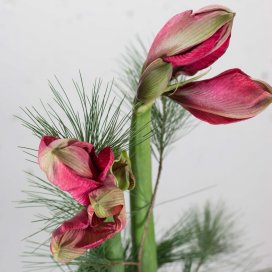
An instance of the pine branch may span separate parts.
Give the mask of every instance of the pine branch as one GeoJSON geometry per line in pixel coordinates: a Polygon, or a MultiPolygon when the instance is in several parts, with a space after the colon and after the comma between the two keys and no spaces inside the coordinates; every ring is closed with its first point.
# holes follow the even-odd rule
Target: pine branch
{"type": "Polygon", "coordinates": [[[189,133],[196,125],[191,119],[190,113],[184,109],[179,105],[171,100],[165,97],[160,97],[154,105],[152,109],[152,147],[153,154],[158,162],[161,153],[163,158],[164,158],[172,144],[173,144],[178,140],[189,133]]]}
{"type": "Polygon", "coordinates": [[[57,78],[57,88],[49,81],[49,85],[53,95],[53,103],[44,104],[41,100],[41,108],[31,107],[22,108],[25,115],[24,117],[17,116],[22,122],[23,126],[31,130],[35,136],[40,138],[44,135],[49,135],[61,138],[75,138],[81,141],[89,142],[93,144],[97,152],[109,145],[117,156],[122,149],[128,149],[128,145],[130,129],[129,127],[131,116],[130,112],[125,114],[122,110],[124,99],[119,100],[113,97],[113,88],[112,83],[107,85],[104,92],[102,89],[102,81],[98,80],[94,83],[91,90],[87,92],[84,85],[83,80],[80,73],[80,83],[73,81],[74,87],[76,91],[76,97],[74,97],[67,93],[57,78]],[[81,103],[79,109],[75,109],[73,105],[76,98],[81,103]]]}
{"type": "MultiPolygon", "coordinates": [[[[247,271],[248,260],[252,260],[251,253],[240,246],[237,237],[240,235],[234,227],[234,216],[228,213],[223,205],[213,209],[209,203],[205,205],[203,212],[196,208],[190,210],[182,216],[176,224],[162,234],[161,239],[158,245],[158,261],[159,267],[170,266],[176,263],[182,264],[183,272],[218,271],[224,267],[236,271],[237,265],[239,265],[239,271],[247,271]],[[215,270],[210,269],[215,266],[215,270]]],[[[258,261],[254,258],[255,266],[258,261]]],[[[253,268],[252,263],[249,267],[253,268]]]]}

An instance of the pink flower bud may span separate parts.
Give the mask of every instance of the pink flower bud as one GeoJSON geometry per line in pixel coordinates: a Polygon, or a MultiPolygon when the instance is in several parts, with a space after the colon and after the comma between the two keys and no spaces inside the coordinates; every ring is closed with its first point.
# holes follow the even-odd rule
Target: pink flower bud
{"type": "Polygon", "coordinates": [[[224,54],[229,44],[234,16],[234,13],[227,8],[221,6],[213,5],[202,9],[196,12],[189,10],[179,14],[170,19],[166,24],[159,32],[155,38],[153,43],[149,51],[144,67],[145,70],[154,61],[160,58],[167,62],[172,64],[173,68],[173,75],[180,74],[189,75],[193,75],[197,72],[208,67],[224,54]]]}

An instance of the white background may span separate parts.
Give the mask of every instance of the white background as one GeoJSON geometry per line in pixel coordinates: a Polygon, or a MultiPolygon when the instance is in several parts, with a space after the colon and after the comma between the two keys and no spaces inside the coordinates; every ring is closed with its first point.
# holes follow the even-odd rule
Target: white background
{"type": "MultiPolygon", "coordinates": [[[[26,188],[26,180],[23,170],[32,170],[33,166],[24,160],[26,156],[16,147],[20,145],[37,147],[38,142],[27,130],[23,129],[13,115],[20,114],[19,106],[38,105],[40,98],[47,102],[51,97],[47,82],[55,73],[68,89],[72,87],[71,78],[78,78],[78,69],[82,71],[85,81],[89,83],[97,76],[110,81],[118,69],[118,61],[126,45],[138,34],[148,43],[164,23],[173,15],[187,9],[196,9],[215,2],[207,0],[180,1],[166,0],[125,0],[105,1],[81,0],[74,1],[64,0],[0,0],[0,122],[1,126],[0,141],[0,158],[1,162],[0,181],[1,186],[0,209],[0,272],[22,272],[22,267],[20,254],[24,247],[21,239],[36,229],[35,225],[30,223],[33,211],[17,209],[12,201],[23,199],[21,190],[26,188]]],[[[248,248],[256,246],[255,256],[263,256],[259,268],[272,267],[272,218],[271,214],[272,198],[272,111],[271,107],[253,120],[226,126],[213,126],[202,123],[188,136],[179,141],[166,160],[162,183],[158,198],[159,202],[195,191],[203,187],[216,184],[215,188],[156,209],[158,231],[174,223],[185,209],[196,204],[202,205],[207,200],[224,200],[230,209],[238,215],[238,224],[242,230],[241,242],[248,248]]],[[[215,75],[229,68],[239,67],[255,78],[264,80],[272,84],[272,55],[271,51],[272,37],[272,0],[230,0],[221,1],[216,2],[228,6],[237,13],[230,47],[225,55],[215,64],[209,76],[215,75]]]]}

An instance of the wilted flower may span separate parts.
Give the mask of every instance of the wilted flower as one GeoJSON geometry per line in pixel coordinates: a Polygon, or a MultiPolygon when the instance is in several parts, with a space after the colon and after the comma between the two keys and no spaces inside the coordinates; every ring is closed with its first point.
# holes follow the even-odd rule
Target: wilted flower
{"type": "Polygon", "coordinates": [[[83,254],[89,249],[94,248],[113,236],[123,228],[126,222],[124,198],[123,190],[132,188],[135,182],[130,166],[130,162],[126,152],[123,151],[118,159],[114,161],[114,156],[111,148],[105,148],[96,156],[93,145],[85,142],[81,142],[74,139],[60,139],[49,136],[44,136],[41,141],[39,148],[39,154],[38,158],[40,166],[47,176],[50,181],[64,191],[70,193],[73,198],[86,207],[74,217],[66,221],[52,233],[51,246],[51,251],[55,260],[62,263],[66,263],[83,254]]]}
{"type": "Polygon", "coordinates": [[[112,215],[112,222],[107,222],[105,218],[101,218],[97,216],[92,206],[90,206],[82,211],[71,219],[65,222],[51,234],[52,236],[50,248],[53,256],[56,261],[62,263],[67,263],[80,256],[86,252],[89,249],[95,248],[122,230],[126,223],[125,214],[124,202],[119,203],[118,212],[114,212],[112,215]]]}
{"type": "Polygon", "coordinates": [[[60,139],[49,136],[44,136],[40,142],[38,158],[41,169],[46,173],[47,177],[51,182],[62,190],[67,192],[80,203],[86,207],[89,203],[88,193],[101,186],[105,180],[112,165],[114,160],[114,156],[113,153],[109,147],[105,148],[96,156],[93,145],[89,143],[78,141],[74,139],[60,139]]]}

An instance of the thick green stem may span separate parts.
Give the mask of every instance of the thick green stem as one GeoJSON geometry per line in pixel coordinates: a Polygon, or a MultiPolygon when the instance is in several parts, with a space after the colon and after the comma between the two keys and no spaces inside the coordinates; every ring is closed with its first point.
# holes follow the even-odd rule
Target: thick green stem
{"type": "Polygon", "coordinates": [[[153,272],[157,271],[157,254],[155,236],[153,217],[153,214],[151,215],[148,227],[146,238],[143,245],[143,252],[142,256],[139,256],[139,252],[144,231],[144,228],[148,213],[152,198],[152,194],[151,149],[150,135],[151,129],[151,108],[146,109],[142,112],[139,107],[135,106],[133,112],[131,129],[130,152],[130,157],[133,173],[136,178],[136,185],[135,189],[131,191],[130,195],[131,217],[131,227],[133,248],[133,252],[138,255],[136,260],[141,262],[138,267],[138,271],[147,272],[153,272]]]}
{"type": "Polygon", "coordinates": [[[105,243],[106,257],[111,261],[115,263],[115,264],[108,268],[107,269],[108,272],[124,272],[125,270],[125,268],[124,264],[121,263],[124,262],[124,252],[121,239],[121,234],[119,233],[112,238],[106,241],[105,243]],[[117,264],[120,263],[120,265],[117,264]]]}
{"type": "MultiPolygon", "coordinates": [[[[112,238],[104,243],[105,249],[105,253],[106,257],[112,262],[107,266],[106,267],[106,271],[109,272],[124,272],[125,270],[125,265],[133,265],[133,263],[125,263],[124,260],[124,252],[121,241],[121,234],[119,233],[112,238]]],[[[88,263],[83,263],[83,264],[78,267],[80,268],[76,271],[79,272],[89,272],[94,271],[94,269],[88,267],[88,263]]]]}

